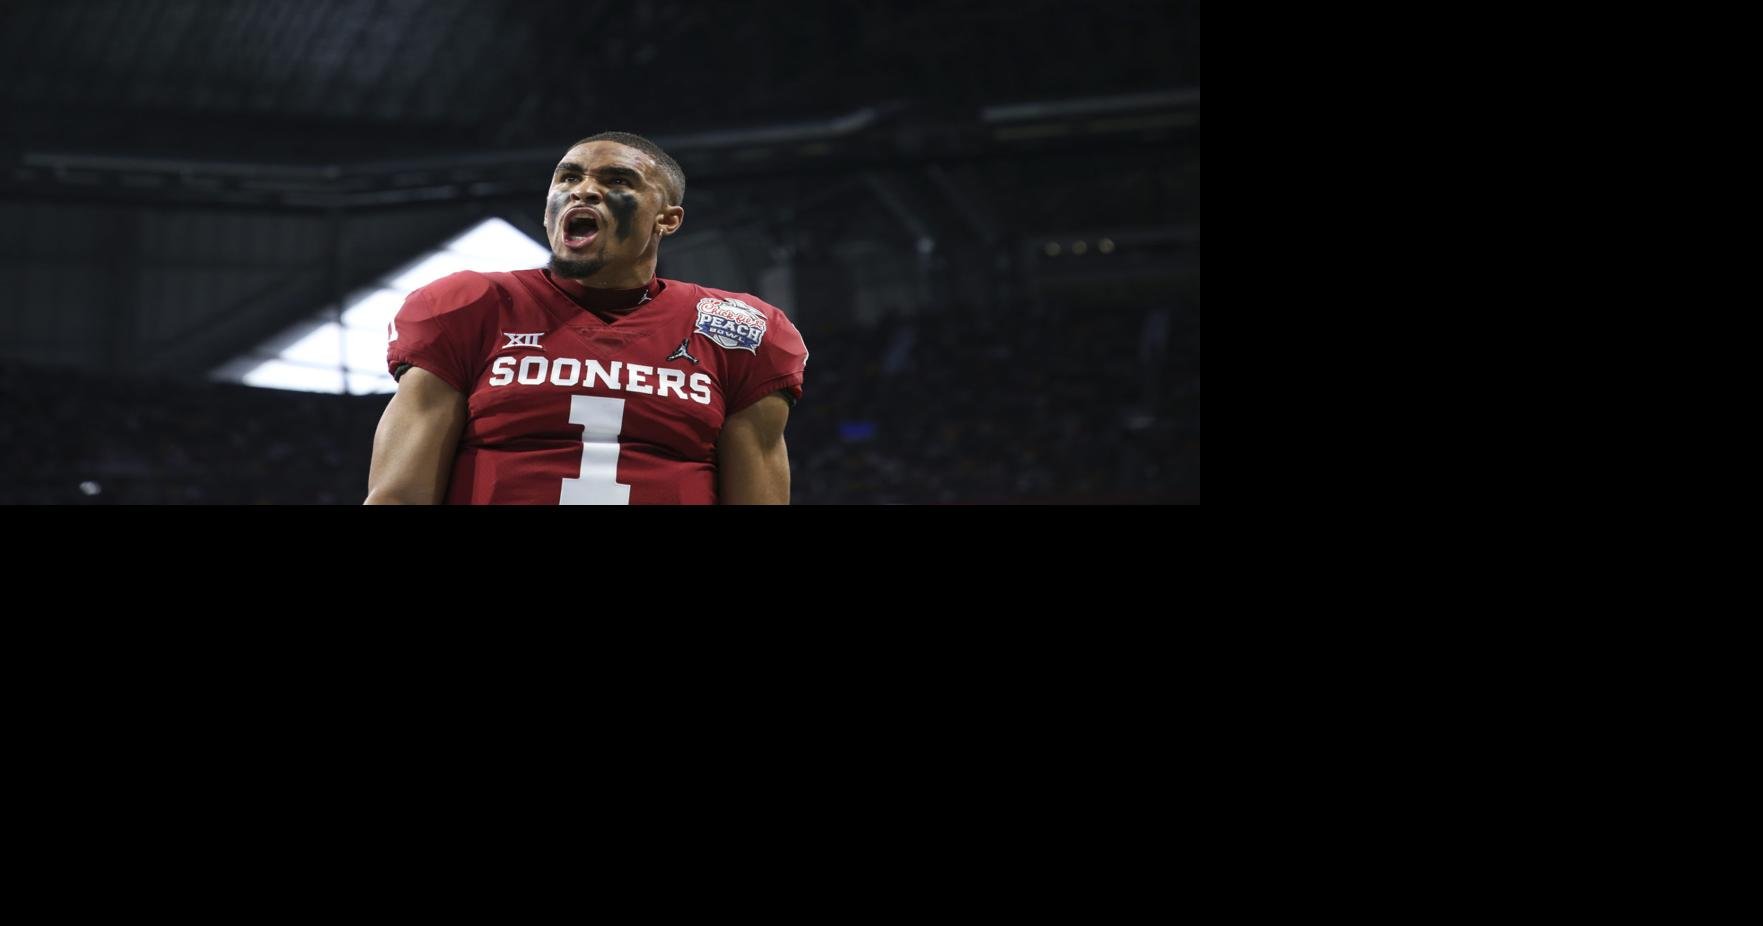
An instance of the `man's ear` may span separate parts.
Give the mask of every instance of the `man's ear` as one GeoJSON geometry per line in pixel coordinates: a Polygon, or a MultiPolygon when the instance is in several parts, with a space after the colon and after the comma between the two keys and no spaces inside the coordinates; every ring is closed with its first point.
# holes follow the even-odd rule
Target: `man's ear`
{"type": "Polygon", "coordinates": [[[663,236],[677,232],[683,223],[684,211],[682,206],[675,205],[663,208],[657,219],[657,228],[663,236]]]}

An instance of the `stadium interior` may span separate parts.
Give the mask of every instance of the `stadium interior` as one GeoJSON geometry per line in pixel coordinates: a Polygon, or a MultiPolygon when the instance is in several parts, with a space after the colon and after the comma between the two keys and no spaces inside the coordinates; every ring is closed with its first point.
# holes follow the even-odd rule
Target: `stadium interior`
{"type": "Polygon", "coordinates": [[[0,4],[0,291],[0,504],[358,504],[365,495],[374,428],[394,386],[384,366],[384,324],[407,291],[454,269],[506,270],[544,262],[543,197],[552,166],[575,139],[608,129],[644,134],[670,151],[689,175],[684,230],[662,244],[659,275],[760,296],[788,313],[811,349],[804,392],[787,431],[795,504],[1197,504],[1200,500],[1200,20],[1198,3],[904,2],[482,2],[478,0],[30,0],[0,4]]]}

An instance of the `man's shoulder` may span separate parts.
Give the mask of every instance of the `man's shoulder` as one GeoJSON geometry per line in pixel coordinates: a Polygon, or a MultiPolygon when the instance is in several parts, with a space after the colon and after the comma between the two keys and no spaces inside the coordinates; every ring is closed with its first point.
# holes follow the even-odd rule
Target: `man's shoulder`
{"type": "Polygon", "coordinates": [[[757,296],[749,293],[725,290],[688,282],[663,279],[666,285],[686,287],[693,301],[701,302],[706,299],[729,304],[735,308],[742,308],[775,318],[787,318],[781,310],[757,296]]]}
{"type": "Polygon", "coordinates": [[[447,275],[416,288],[410,296],[430,303],[438,310],[446,310],[476,303],[496,293],[499,288],[489,274],[470,270],[463,270],[447,275]]]}
{"type": "MultiPolygon", "coordinates": [[[[688,294],[698,314],[697,330],[726,348],[739,347],[756,355],[763,349],[768,355],[780,351],[784,355],[807,354],[801,333],[783,310],[752,294],[685,283],[680,285],[690,287],[688,294]]],[[[666,280],[671,288],[677,281],[666,280]]]]}
{"type": "Polygon", "coordinates": [[[505,301],[519,297],[526,294],[518,275],[537,271],[491,272],[464,270],[439,278],[412,291],[409,304],[425,308],[436,315],[478,308],[492,308],[505,301]]]}

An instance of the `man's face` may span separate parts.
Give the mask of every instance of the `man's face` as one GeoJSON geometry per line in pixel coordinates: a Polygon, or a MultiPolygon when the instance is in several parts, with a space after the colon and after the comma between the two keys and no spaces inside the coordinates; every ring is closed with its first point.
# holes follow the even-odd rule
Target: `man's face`
{"type": "Polygon", "coordinates": [[[555,169],[545,211],[545,224],[552,251],[552,270],[562,276],[577,278],[589,277],[610,266],[618,278],[654,259],[660,237],[679,227],[684,209],[667,205],[665,176],[657,163],[643,152],[607,140],[577,145],[566,154],[555,169]]]}

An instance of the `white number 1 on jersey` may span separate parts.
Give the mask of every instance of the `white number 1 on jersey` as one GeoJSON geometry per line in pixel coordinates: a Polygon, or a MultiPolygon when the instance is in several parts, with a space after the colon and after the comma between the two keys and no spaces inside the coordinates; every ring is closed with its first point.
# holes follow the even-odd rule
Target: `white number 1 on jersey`
{"type": "Polygon", "coordinates": [[[582,459],[579,477],[563,478],[559,505],[607,504],[629,505],[630,486],[616,482],[625,399],[577,395],[571,397],[569,422],[583,426],[582,459]]]}

